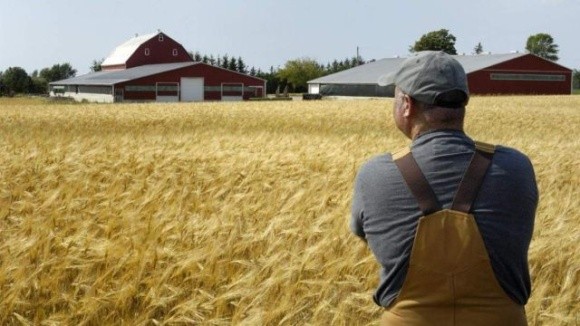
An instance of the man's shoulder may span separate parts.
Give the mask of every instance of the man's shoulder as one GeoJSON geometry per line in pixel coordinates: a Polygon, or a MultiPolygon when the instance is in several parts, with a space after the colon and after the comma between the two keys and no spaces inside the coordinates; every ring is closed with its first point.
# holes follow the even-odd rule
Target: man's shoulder
{"type": "Polygon", "coordinates": [[[507,179],[516,180],[527,185],[531,183],[535,183],[535,172],[531,161],[528,156],[517,149],[510,147],[500,145],[496,145],[491,167],[492,175],[499,176],[502,180],[507,181],[507,179]]]}
{"type": "Polygon", "coordinates": [[[511,163],[515,165],[520,165],[522,164],[527,165],[531,165],[529,157],[525,154],[519,150],[511,147],[500,145],[495,145],[495,152],[494,157],[497,157],[497,160],[501,160],[507,163],[511,163]]]}
{"type": "Polygon", "coordinates": [[[407,154],[411,150],[409,146],[404,146],[406,147],[401,147],[391,151],[373,156],[362,165],[361,170],[366,169],[384,168],[390,166],[394,166],[394,160],[395,160],[407,154]]]}
{"type": "Polygon", "coordinates": [[[477,149],[484,152],[494,153],[494,157],[498,157],[501,159],[505,159],[512,160],[514,163],[519,162],[530,162],[530,160],[526,154],[515,148],[510,147],[500,144],[496,144],[488,143],[476,140],[473,140],[476,148],[477,149]]]}
{"type": "Polygon", "coordinates": [[[373,178],[378,174],[382,174],[386,173],[394,167],[393,154],[389,152],[373,156],[364,163],[361,166],[358,173],[359,178],[373,178]]]}
{"type": "Polygon", "coordinates": [[[393,158],[391,153],[384,153],[382,154],[376,155],[372,157],[362,164],[360,170],[364,170],[375,169],[378,167],[383,167],[385,166],[393,163],[393,158]]]}

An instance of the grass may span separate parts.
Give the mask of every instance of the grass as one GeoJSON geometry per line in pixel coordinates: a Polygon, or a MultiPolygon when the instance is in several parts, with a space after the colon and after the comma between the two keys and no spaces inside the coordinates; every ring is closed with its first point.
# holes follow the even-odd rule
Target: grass
{"type": "MultiPolygon", "coordinates": [[[[68,105],[0,99],[0,256],[0,324],[87,325],[111,324],[298,325],[375,325],[382,311],[372,303],[371,295],[377,282],[377,265],[367,248],[347,230],[353,179],[359,166],[371,156],[403,146],[408,143],[392,124],[390,100],[162,104],[68,105]]],[[[535,167],[541,196],[529,258],[534,290],[526,311],[531,325],[577,325],[580,321],[580,227],[579,202],[580,96],[536,97],[475,97],[469,105],[466,131],[478,140],[516,147],[530,156],[535,167]]]]}

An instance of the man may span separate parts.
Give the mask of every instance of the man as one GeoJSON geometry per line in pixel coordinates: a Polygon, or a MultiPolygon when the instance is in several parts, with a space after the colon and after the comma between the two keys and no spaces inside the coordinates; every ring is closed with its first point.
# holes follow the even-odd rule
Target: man
{"type": "Polygon", "coordinates": [[[529,244],[531,240],[538,195],[533,167],[527,157],[514,149],[475,142],[463,132],[463,121],[469,97],[466,75],[461,65],[452,57],[442,52],[426,51],[406,59],[396,73],[380,79],[379,84],[390,86],[394,99],[393,118],[398,129],[412,141],[410,148],[373,158],[362,166],[357,176],[353,198],[351,228],[355,234],[365,240],[381,266],[380,281],[373,298],[376,303],[386,308],[381,321],[386,325],[526,325],[524,306],[529,298],[531,288],[527,257],[529,244]]]}

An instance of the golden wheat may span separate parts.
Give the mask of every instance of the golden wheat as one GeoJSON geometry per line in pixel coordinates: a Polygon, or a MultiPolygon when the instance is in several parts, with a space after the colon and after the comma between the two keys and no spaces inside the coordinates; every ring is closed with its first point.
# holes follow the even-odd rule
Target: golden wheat
{"type": "MultiPolygon", "coordinates": [[[[187,324],[218,325],[375,325],[382,311],[372,303],[371,295],[377,280],[377,265],[366,247],[347,230],[353,180],[359,166],[371,156],[403,146],[408,142],[392,125],[390,100],[245,103],[70,105],[28,103],[24,100],[0,101],[0,324],[16,325],[187,324]]],[[[578,201],[580,194],[580,96],[553,96],[549,97],[475,97],[469,105],[466,129],[475,139],[515,147],[529,155],[535,167],[541,195],[530,258],[534,292],[526,309],[531,325],[576,325],[580,323],[580,217],[578,201]]]]}

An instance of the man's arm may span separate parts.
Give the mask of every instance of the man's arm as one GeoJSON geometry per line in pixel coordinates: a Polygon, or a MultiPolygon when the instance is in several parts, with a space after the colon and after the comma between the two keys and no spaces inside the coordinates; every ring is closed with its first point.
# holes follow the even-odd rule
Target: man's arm
{"type": "Polygon", "coordinates": [[[366,242],[366,235],[363,228],[364,206],[363,194],[362,183],[363,183],[360,177],[360,172],[356,179],[355,184],[352,203],[350,227],[352,232],[366,242]]]}

